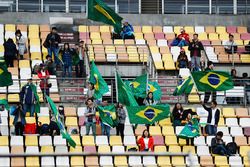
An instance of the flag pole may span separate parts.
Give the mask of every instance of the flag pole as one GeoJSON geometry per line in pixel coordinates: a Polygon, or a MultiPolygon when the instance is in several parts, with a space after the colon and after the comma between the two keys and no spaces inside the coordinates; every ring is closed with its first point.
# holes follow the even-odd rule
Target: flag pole
{"type": "Polygon", "coordinates": [[[88,6],[89,2],[88,1],[90,0],[86,0],[86,16],[85,14],[86,18],[87,20],[88,18],[88,6]]]}
{"type": "Polygon", "coordinates": [[[117,77],[117,67],[114,69],[116,69],[115,72],[115,80],[116,94],[116,101],[118,104],[118,90],[117,77]]]}

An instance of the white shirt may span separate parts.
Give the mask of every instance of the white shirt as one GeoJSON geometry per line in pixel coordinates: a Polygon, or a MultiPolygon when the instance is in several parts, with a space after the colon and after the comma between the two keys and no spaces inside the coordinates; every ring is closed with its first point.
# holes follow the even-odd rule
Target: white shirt
{"type": "Polygon", "coordinates": [[[229,49],[231,49],[231,46],[237,46],[237,44],[233,41],[226,41],[224,45],[224,48],[229,49]]]}
{"type": "Polygon", "coordinates": [[[210,125],[215,125],[215,115],[217,108],[213,109],[212,110],[212,116],[210,125]]]}
{"type": "Polygon", "coordinates": [[[146,149],[148,149],[148,146],[149,138],[144,138],[145,148],[146,149]]]}
{"type": "Polygon", "coordinates": [[[79,48],[79,59],[82,60],[83,60],[82,49],[83,48],[79,48]]]}

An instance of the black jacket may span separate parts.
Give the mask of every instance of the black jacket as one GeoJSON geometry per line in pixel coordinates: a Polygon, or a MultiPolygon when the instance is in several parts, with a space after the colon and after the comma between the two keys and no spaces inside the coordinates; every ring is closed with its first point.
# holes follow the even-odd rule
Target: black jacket
{"type": "Polygon", "coordinates": [[[217,139],[216,138],[215,136],[213,139],[212,137],[211,143],[212,153],[214,153],[214,149],[219,145],[224,145],[225,147],[225,144],[223,140],[221,138],[221,142],[223,143],[218,143],[217,139]]]}
{"type": "Polygon", "coordinates": [[[201,50],[204,50],[203,44],[199,41],[194,42],[193,40],[189,45],[188,49],[190,52],[190,54],[191,58],[194,54],[194,51],[197,50],[197,56],[200,57],[201,57],[201,50]]]}
{"type": "Polygon", "coordinates": [[[8,40],[3,44],[4,46],[4,57],[9,58],[15,58],[15,57],[17,53],[16,45],[12,42],[8,40]]]}
{"type": "MultiPolygon", "coordinates": [[[[207,123],[211,123],[212,117],[212,108],[208,107],[204,105],[203,104],[204,109],[209,112],[208,113],[207,123]]],[[[218,108],[215,113],[215,125],[218,125],[219,120],[220,116],[220,111],[218,108]]]]}
{"type": "Polygon", "coordinates": [[[43,46],[47,48],[54,47],[58,48],[58,44],[61,43],[61,39],[59,35],[57,33],[55,34],[49,33],[47,36],[45,41],[43,45],[45,45],[43,46]],[[49,42],[50,40],[51,42],[52,43],[49,42]],[[55,43],[56,42],[58,43],[55,43]]]}

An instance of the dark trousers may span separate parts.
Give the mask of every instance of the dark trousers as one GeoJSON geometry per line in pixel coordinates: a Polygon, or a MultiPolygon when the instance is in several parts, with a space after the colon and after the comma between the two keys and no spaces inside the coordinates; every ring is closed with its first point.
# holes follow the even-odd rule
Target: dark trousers
{"type": "Polygon", "coordinates": [[[205,92],[204,104],[205,103],[207,103],[208,102],[211,95],[212,93],[212,100],[216,100],[216,92],[205,92]]]}
{"type": "Polygon", "coordinates": [[[228,155],[228,152],[225,146],[223,145],[218,145],[213,149],[212,153],[213,151],[213,154],[226,155],[228,155]]]}
{"type": "Polygon", "coordinates": [[[10,57],[6,58],[5,59],[5,60],[7,67],[14,67],[14,58],[8,58],[10,57]]]}
{"type": "Polygon", "coordinates": [[[207,125],[206,128],[206,134],[211,135],[216,135],[217,131],[217,127],[214,125],[207,125]]]}
{"type": "Polygon", "coordinates": [[[76,64],[75,68],[76,72],[76,76],[79,77],[85,77],[86,75],[85,76],[84,66],[84,62],[85,61],[81,60],[76,64]]]}
{"type": "Polygon", "coordinates": [[[50,133],[51,136],[56,135],[60,135],[60,131],[58,126],[56,122],[52,121],[51,121],[49,125],[50,133]]]}
{"type": "Polygon", "coordinates": [[[15,134],[18,136],[22,136],[23,134],[24,129],[24,125],[20,122],[17,122],[15,125],[15,134]]]}
{"type": "Polygon", "coordinates": [[[120,135],[123,141],[124,137],[124,124],[120,124],[120,122],[117,127],[117,135],[120,135]]]}

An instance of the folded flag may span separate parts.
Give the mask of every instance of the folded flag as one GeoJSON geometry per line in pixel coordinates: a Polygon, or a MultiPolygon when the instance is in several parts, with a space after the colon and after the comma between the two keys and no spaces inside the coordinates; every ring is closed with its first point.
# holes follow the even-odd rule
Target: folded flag
{"type": "Polygon", "coordinates": [[[101,0],[88,0],[88,19],[105,23],[111,25],[113,25],[115,32],[119,34],[120,33],[122,28],[122,24],[121,22],[123,18],[116,14],[114,10],[113,10],[109,7],[101,0]]]}
{"type": "Polygon", "coordinates": [[[37,87],[33,84],[29,85],[31,86],[31,89],[34,94],[36,101],[35,107],[35,111],[36,113],[40,113],[40,99],[37,92],[37,87]]]}
{"type": "Polygon", "coordinates": [[[75,148],[76,144],[72,138],[71,137],[66,130],[64,125],[59,116],[59,113],[56,106],[52,100],[49,96],[46,96],[47,101],[49,105],[50,110],[51,108],[52,113],[55,118],[57,124],[60,130],[60,132],[63,138],[66,139],[66,140],[70,145],[71,146],[75,148]]]}
{"type": "Polygon", "coordinates": [[[186,95],[187,93],[187,95],[191,93],[192,89],[194,84],[191,76],[190,76],[184,80],[181,84],[177,86],[173,94],[175,96],[181,95],[185,93],[186,95]]]}
{"type": "Polygon", "coordinates": [[[126,107],[128,112],[130,123],[141,124],[152,124],[157,121],[167,118],[170,116],[170,106],[166,104],[167,105],[161,105],[143,106],[128,106],[126,107]]]}
{"type": "Polygon", "coordinates": [[[115,127],[117,125],[116,110],[115,105],[111,105],[107,106],[103,106],[105,107],[99,106],[97,107],[102,123],[106,125],[111,127],[115,127]]]}
{"type": "Polygon", "coordinates": [[[0,99],[0,105],[3,105],[5,109],[9,111],[10,108],[7,100],[5,99],[0,99]]]}
{"type": "Polygon", "coordinates": [[[199,123],[197,119],[195,118],[194,117],[191,121],[186,124],[178,136],[179,137],[185,139],[194,138],[200,136],[199,127],[199,123]]]}
{"type": "Polygon", "coordinates": [[[109,91],[108,85],[107,84],[100,73],[94,62],[95,61],[92,61],[90,73],[90,77],[89,82],[93,84],[95,89],[94,96],[93,94],[94,98],[98,99],[102,98],[103,95],[109,91]]]}
{"type": "Polygon", "coordinates": [[[196,72],[192,72],[192,76],[197,87],[198,91],[225,91],[233,88],[233,83],[232,78],[229,73],[221,71],[198,71],[196,72]]]}
{"type": "Polygon", "coordinates": [[[153,82],[149,81],[148,84],[147,88],[148,90],[146,91],[151,92],[153,93],[153,97],[155,101],[156,100],[160,101],[161,100],[162,92],[160,87],[158,83],[157,82],[153,82]]]}
{"type": "Polygon", "coordinates": [[[117,91],[116,89],[118,96],[118,102],[122,103],[123,105],[130,106],[138,106],[138,104],[134,96],[130,87],[124,83],[119,74],[118,73],[117,71],[116,74],[116,83],[117,91]]]}
{"type": "Polygon", "coordinates": [[[136,77],[137,78],[132,81],[125,81],[125,82],[131,89],[135,97],[139,97],[144,98],[146,97],[146,90],[147,84],[146,86],[147,82],[148,78],[147,79],[147,74],[143,74],[143,75],[136,77]]]}
{"type": "Polygon", "coordinates": [[[7,67],[5,63],[6,62],[0,62],[0,87],[10,86],[13,85],[12,74],[9,72],[8,71],[7,67]]]}

